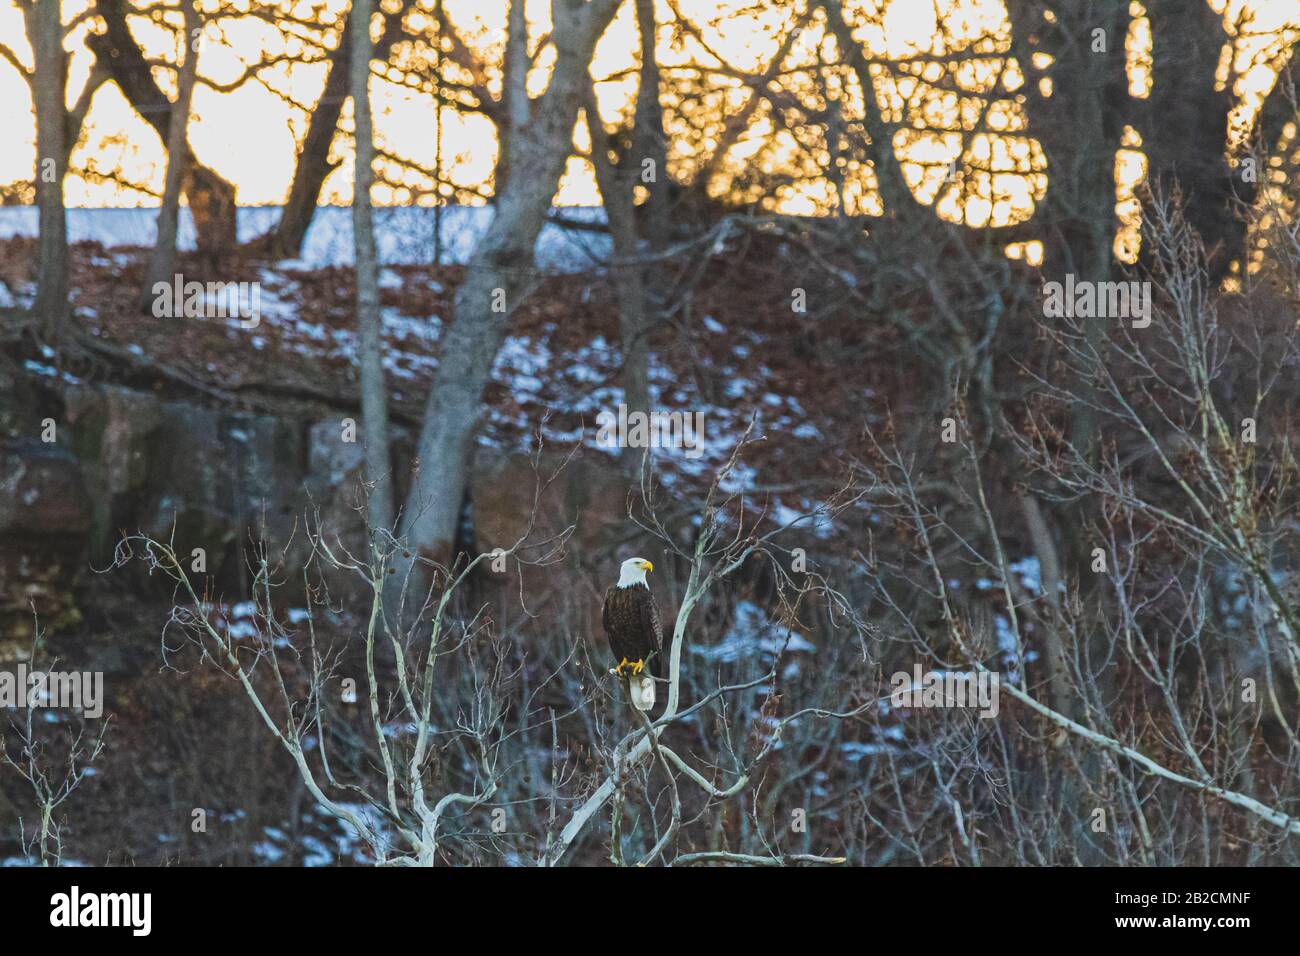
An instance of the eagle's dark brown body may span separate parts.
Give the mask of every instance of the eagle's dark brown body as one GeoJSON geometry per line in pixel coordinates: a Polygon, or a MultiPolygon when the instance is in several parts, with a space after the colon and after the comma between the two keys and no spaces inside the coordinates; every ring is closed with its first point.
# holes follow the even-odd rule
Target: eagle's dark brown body
{"type": "Polygon", "coordinates": [[[603,614],[603,624],[616,665],[625,660],[630,663],[644,661],[651,673],[662,676],[664,663],[661,652],[661,628],[658,610],[652,594],[646,584],[635,584],[627,587],[610,586],[606,593],[603,614]]]}

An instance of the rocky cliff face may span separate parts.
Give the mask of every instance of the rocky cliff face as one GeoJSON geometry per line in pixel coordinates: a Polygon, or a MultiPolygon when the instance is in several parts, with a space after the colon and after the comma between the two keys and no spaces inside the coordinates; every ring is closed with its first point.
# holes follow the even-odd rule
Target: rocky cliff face
{"type": "Polygon", "coordinates": [[[59,628],[74,623],[80,618],[71,592],[87,553],[87,533],[91,524],[91,507],[81,468],[76,458],[63,449],[37,441],[21,440],[0,445],[0,655],[13,656],[30,647],[37,621],[45,628],[59,628]]]}
{"type": "Polygon", "coordinates": [[[11,423],[10,431],[21,435],[0,444],[0,659],[22,656],[32,637],[33,619],[52,634],[80,620],[76,594],[93,569],[107,569],[123,532],[139,531],[173,543],[179,555],[192,556],[201,548],[203,566],[229,590],[238,588],[242,544],[263,538],[287,541],[294,521],[313,500],[328,508],[354,471],[360,454],[355,444],[340,450],[340,425],[209,407],[111,385],[69,387],[61,393],[62,407],[44,419],[11,423]]]}
{"type": "MultiPolygon", "coordinates": [[[[0,661],[22,658],[29,653],[35,626],[53,636],[81,621],[80,596],[96,571],[109,568],[124,533],[141,532],[171,543],[179,556],[192,561],[198,554],[217,591],[234,600],[247,589],[247,563],[258,542],[267,542],[268,560],[292,581],[308,557],[303,520],[340,538],[354,554],[364,553],[365,532],[360,506],[361,443],[345,438],[344,417],[280,416],[160,398],[152,393],[108,384],[70,386],[26,407],[42,409],[9,423],[11,438],[0,443],[0,661]]],[[[527,526],[538,481],[545,485],[533,533],[534,541],[560,535],[572,520],[577,526],[565,543],[567,557],[590,569],[617,564],[618,553],[630,546],[626,496],[634,482],[619,470],[614,459],[586,450],[571,460],[556,454],[537,471],[527,456],[481,448],[470,489],[474,527],[466,545],[481,550],[510,547],[527,526]]],[[[138,564],[110,572],[123,588],[153,588],[138,564]]],[[[409,437],[399,430],[395,443],[395,475],[404,475],[409,437]]]]}

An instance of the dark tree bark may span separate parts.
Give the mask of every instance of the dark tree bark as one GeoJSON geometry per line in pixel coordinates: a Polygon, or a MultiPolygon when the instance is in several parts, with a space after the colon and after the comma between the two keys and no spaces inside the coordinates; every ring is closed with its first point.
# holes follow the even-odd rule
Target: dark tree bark
{"type": "Polygon", "coordinates": [[[67,64],[62,45],[63,31],[59,0],[36,0],[23,8],[34,57],[33,93],[37,120],[37,158],[36,181],[40,223],[38,288],[32,310],[41,323],[42,336],[54,342],[61,333],[68,314],[68,250],[63,185],[67,170],[69,147],[65,140],[66,126],[65,96],[67,64]]]}
{"type": "MultiPolygon", "coordinates": [[[[155,130],[165,144],[170,142],[171,102],[157,85],[142,52],[132,36],[126,20],[128,10],[126,0],[98,0],[98,10],[106,26],[105,34],[91,34],[86,43],[109,76],[115,81],[128,101],[155,130]]],[[[233,248],[236,241],[236,213],[234,185],[197,161],[187,144],[183,164],[185,171],[183,187],[195,225],[198,246],[201,251],[217,254],[233,248]]]]}
{"type": "MultiPolygon", "coordinates": [[[[657,25],[654,0],[635,0],[635,10],[639,32],[640,58],[638,91],[635,110],[633,154],[637,161],[632,172],[639,178],[640,161],[650,160],[655,174],[651,182],[642,182],[648,192],[641,231],[652,251],[662,251],[670,241],[672,228],[667,163],[667,143],[661,99],[661,76],[656,53],[657,25]]],[[[652,294],[659,290],[651,288],[652,294]]]]}
{"type": "Polygon", "coordinates": [[[586,117],[592,140],[592,159],[607,221],[614,262],[610,272],[617,291],[622,358],[621,381],[628,412],[649,411],[647,300],[642,265],[637,261],[641,251],[634,206],[633,186],[639,165],[634,156],[624,155],[618,163],[610,158],[607,140],[597,109],[594,87],[589,87],[585,107],[586,117]]]}
{"type": "MultiPolygon", "coordinates": [[[[618,296],[622,360],[621,379],[625,402],[630,412],[650,410],[648,336],[662,306],[663,283],[655,280],[660,271],[640,263],[643,251],[653,254],[668,246],[671,228],[666,162],[666,143],[660,99],[660,76],[655,51],[656,29],[653,0],[636,0],[635,9],[640,37],[639,83],[632,129],[619,137],[619,153],[611,159],[608,139],[599,116],[594,85],[588,86],[585,110],[592,141],[592,158],[606,216],[615,263],[612,269],[618,296]],[[639,183],[648,193],[640,216],[635,202],[635,188],[639,183]]],[[[629,455],[628,465],[636,466],[629,455]]]]}
{"type": "Polygon", "coordinates": [[[871,142],[871,158],[886,218],[898,218],[920,207],[907,185],[894,152],[891,131],[883,120],[875,96],[875,89],[868,62],[852,33],[851,26],[846,20],[841,0],[818,0],[826,15],[828,27],[834,35],[843,56],[857,79],[863,93],[866,126],[871,142]]]}
{"type": "MultiPolygon", "coordinates": [[[[1084,282],[1111,281],[1116,233],[1114,158],[1122,140],[1123,125],[1129,103],[1124,42],[1130,18],[1125,0],[1093,0],[1048,4],[1029,0],[1011,5],[1013,43],[1012,50],[1026,75],[1025,93],[1030,120],[1030,133],[1039,140],[1047,160],[1048,188],[1034,219],[1044,243],[1043,281],[1060,281],[1067,273],[1084,282]],[[1030,64],[1036,51],[1055,57],[1050,69],[1051,97],[1043,95],[1038,83],[1040,75],[1030,64]],[[1095,31],[1101,31],[1105,50],[1094,49],[1095,31]],[[1049,8],[1056,14],[1053,22],[1044,19],[1043,11],[1049,8]]],[[[1097,422],[1086,401],[1076,405],[1070,436],[1080,449],[1093,449],[1097,439],[1097,422]]],[[[1085,333],[1093,347],[1102,348],[1106,319],[1085,320],[1085,333]]],[[[1086,391],[1091,386],[1081,381],[1078,386],[1086,391]]]]}
{"type": "MultiPolygon", "coordinates": [[[[1114,163],[1129,105],[1125,45],[1130,13],[1125,0],[1083,0],[1046,4],[1032,0],[1011,5],[1013,52],[1026,76],[1025,92],[1031,132],[1039,141],[1047,158],[1048,188],[1034,219],[1044,247],[1043,281],[1061,281],[1066,274],[1093,283],[1110,281],[1115,264],[1114,244],[1117,228],[1114,163]],[[1034,52],[1051,54],[1052,95],[1045,97],[1038,84],[1041,73],[1031,66],[1034,52]],[[1056,15],[1052,22],[1042,17],[1045,7],[1056,15]],[[1094,48],[1100,30],[1105,49],[1094,48]]],[[[1053,576],[1086,582],[1091,543],[1083,533],[1093,518],[1086,500],[1046,511],[1030,493],[1021,502],[1039,564],[1053,576]],[[1058,534],[1064,545],[1057,554],[1055,539],[1058,534]]],[[[1086,719],[1083,702],[1064,694],[1063,663],[1070,655],[1063,627],[1045,628],[1044,643],[1048,698],[1077,719],[1086,719]]],[[[1096,387],[1088,377],[1078,376],[1072,386],[1082,399],[1074,404],[1070,441],[1084,456],[1093,457],[1098,444],[1099,424],[1089,403],[1096,387]]],[[[1039,797],[1054,800],[1061,811],[1075,813],[1082,796],[1074,778],[1060,774],[1039,797]]],[[[1083,319],[1084,334],[1091,346],[1104,354],[1110,318],[1083,319]]],[[[1094,865],[1102,861],[1087,829],[1076,825],[1073,836],[1080,860],[1094,865]]],[[[1100,781],[1102,766],[1095,754],[1088,754],[1082,769],[1085,777],[1100,781]]],[[[1094,658],[1102,651],[1099,645],[1090,651],[1094,658]]]]}
{"type": "Polygon", "coordinates": [[[314,216],[324,182],[339,163],[330,159],[329,152],[336,133],[344,101],[348,93],[352,38],[352,22],[349,16],[338,46],[331,56],[328,75],[319,101],[311,116],[297,159],[289,194],[279,220],[270,236],[270,253],[277,259],[292,259],[300,256],[304,238],[314,216]]]}
{"type": "MultiPolygon", "coordinates": [[[[300,256],[304,239],[313,219],[324,182],[339,164],[328,156],[337,131],[343,104],[349,93],[352,34],[351,17],[345,24],[339,45],[331,55],[325,85],[316,108],[312,113],[297,159],[294,176],[282,214],[269,240],[269,251],[275,258],[290,259],[300,256]]],[[[404,4],[399,12],[386,16],[383,33],[375,43],[372,58],[386,60],[394,44],[404,36],[403,19],[408,5],[404,4]]]]}
{"type": "Polygon", "coordinates": [[[1029,132],[1039,140],[1047,160],[1048,189],[1034,219],[1045,242],[1043,273],[1049,279],[1071,272],[1078,278],[1101,282],[1109,278],[1116,232],[1114,156],[1120,145],[1128,103],[1124,42],[1129,18],[1125,0],[1084,0],[1068,3],[1045,3],[1029,0],[1011,4],[1013,52],[1026,75],[1025,94],[1029,116],[1029,132]],[[1030,65],[1035,52],[1049,53],[1055,60],[1048,73],[1052,82],[1051,97],[1043,95],[1037,81],[1042,74],[1030,65]],[[1093,52],[1092,31],[1104,31],[1105,52],[1093,52]],[[1055,11],[1055,23],[1043,19],[1044,9],[1055,11]]]}
{"type": "MultiPolygon", "coordinates": [[[[1251,134],[1253,142],[1249,144],[1252,148],[1257,146],[1266,156],[1277,149],[1286,124],[1296,119],[1296,100],[1293,75],[1289,64],[1282,67],[1274,86],[1266,98],[1251,134]]],[[[1256,178],[1262,181],[1261,175],[1256,178]]]]}
{"type": "Polygon", "coordinates": [[[1167,194],[1177,185],[1184,219],[1201,235],[1212,277],[1219,279],[1244,252],[1245,222],[1235,209],[1237,200],[1251,201],[1254,191],[1226,161],[1227,120],[1234,101],[1230,89],[1215,90],[1215,78],[1222,49],[1229,40],[1221,17],[1205,3],[1182,0],[1151,0],[1146,5],[1153,36],[1153,83],[1150,97],[1136,104],[1137,122],[1149,162],[1148,181],[1167,194]]]}
{"type": "Polygon", "coordinates": [[[194,3],[184,0],[185,35],[183,44],[184,58],[179,76],[177,98],[173,104],[169,123],[167,149],[168,157],[162,201],[157,219],[156,240],[152,251],[146,280],[141,292],[141,309],[147,309],[153,299],[153,289],[157,283],[171,282],[176,260],[180,194],[187,155],[187,132],[197,71],[198,38],[202,25],[199,13],[194,3]]]}

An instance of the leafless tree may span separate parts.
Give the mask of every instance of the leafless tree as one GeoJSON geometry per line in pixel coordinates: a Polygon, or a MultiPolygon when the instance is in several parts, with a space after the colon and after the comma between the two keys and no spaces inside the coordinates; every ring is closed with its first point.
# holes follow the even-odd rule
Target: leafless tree
{"type": "Polygon", "coordinates": [[[64,207],[63,186],[68,164],[66,97],[67,56],[63,48],[65,31],[59,3],[55,0],[31,0],[21,5],[28,37],[33,50],[33,70],[22,70],[32,90],[37,122],[37,194],[40,216],[39,277],[33,311],[40,321],[42,334],[48,339],[57,340],[68,312],[68,260],[66,214],[64,207]]]}
{"type": "Polygon", "coordinates": [[[393,501],[388,433],[387,394],[383,363],[384,341],[379,298],[378,269],[371,198],[374,146],[369,94],[370,62],[372,51],[370,28],[373,7],[370,0],[354,0],[351,15],[351,91],[354,105],[355,145],[354,195],[352,205],[356,280],[357,314],[363,424],[367,477],[372,486],[368,496],[368,521],[371,528],[390,528],[393,518],[393,501]]]}
{"type": "Polygon", "coordinates": [[[557,1],[553,6],[556,59],[547,90],[536,103],[515,103],[511,115],[518,121],[503,145],[509,170],[528,170],[527,175],[509,175],[495,197],[493,222],[472,253],[467,275],[456,292],[452,318],[442,344],[440,369],[429,395],[417,449],[418,467],[400,517],[400,537],[413,552],[437,555],[450,548],[461,509],[470,456],[485,387],[512,312],[528,294],[533,278],[534,247],[572,147],[572,136],[594,47],[619,5],[613,0],[557,1]]]}
{"type": "Polygon", "coordinates": [[[155,242],[141,295],[142,307],[147,307],[152,300],[155,283],[171,283],[176,260],[179,208],[188,147],[187,134],[201,42],[202,19],[196,5],[185,1],[182,5],[185,28],[181,36],[182,64],[179,72],[177,94],[173,104],[168,128],[167,163],[162,200],[158,216],[155,242]]]}
{"type": "MultiPolygon", "coordinates": [[[[38,701],[29,698],[24,703],[22,718],[10,717],[10,726],[14,735],[8,739],[0,733],[0,768],[7,767],[19,777],[30,791],[36,808],[36,821],[29,830],[19,811],[17,820],[21,845],[28,856],[39,859],[43,867],[60,866],[64,856],[63,829],[65,821],[58,812],[94,769],[93,765],[103,750],[109,722],[105,719],[93,733],[84,717],[66,715],[53,735],[38,725],[36,718],[38,701]]],[[[28,660],[38,661],[38,650],[44,647],[44,634],[36,620],[28,660]]],[[[59,667],[56,657],[47,664],[51,671],[59,667]]],[[[29,688],[23,687],[22,694],[29,695],[29,688]]]]}

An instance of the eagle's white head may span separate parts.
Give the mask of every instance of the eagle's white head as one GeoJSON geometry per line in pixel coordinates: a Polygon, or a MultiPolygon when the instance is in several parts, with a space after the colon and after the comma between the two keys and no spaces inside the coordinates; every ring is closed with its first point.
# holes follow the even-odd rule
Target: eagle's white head
{"type": "Polygon", "coordinates": [[[616,587],[625,588],[640,584],[648,586],[645,573],[653,571],[653,564],[648,560],[634,556],[621,563],[620,577],[616,587]]]}

